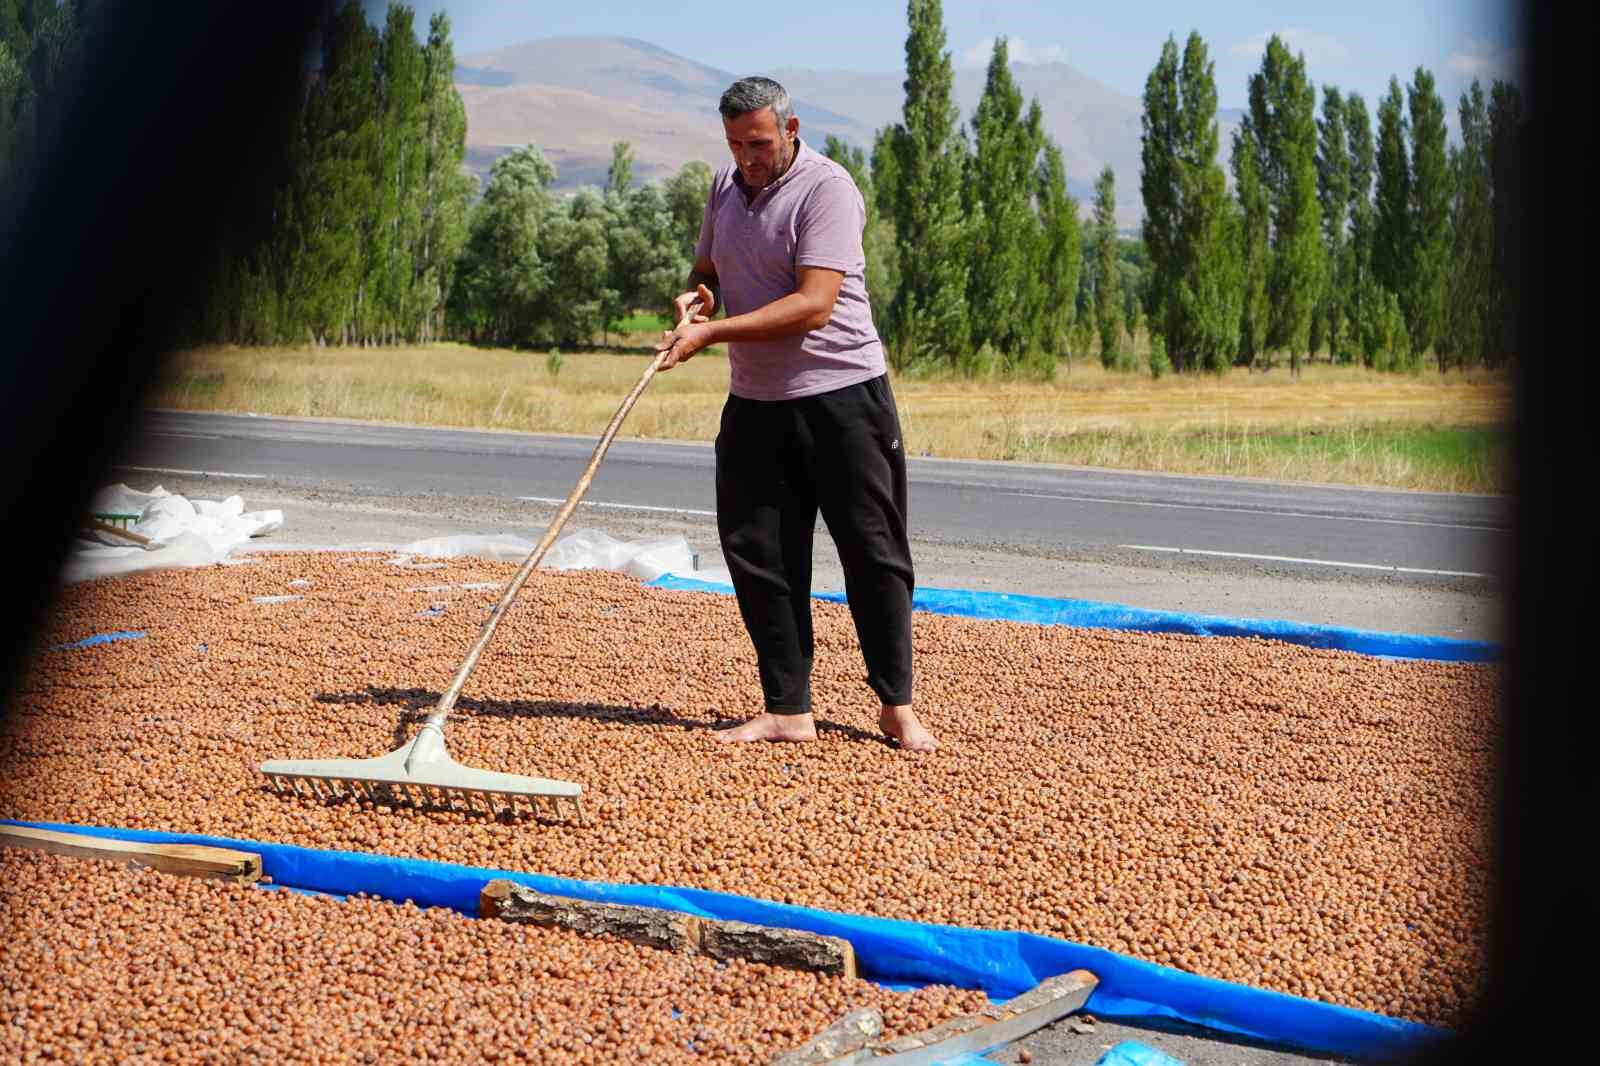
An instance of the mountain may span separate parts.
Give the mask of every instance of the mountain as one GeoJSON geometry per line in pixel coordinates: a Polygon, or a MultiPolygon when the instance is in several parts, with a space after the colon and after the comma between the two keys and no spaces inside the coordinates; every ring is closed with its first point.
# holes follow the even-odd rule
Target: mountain
{"type": "MultiPolygon", "coordinates": [[[[604,183],[614,141],[628,140],[635,154],[635,176],[646,181],[670,176],[691,159],[721,166],[728,160],[716,109],[721,92],[740,75],[702,64],[640,40],[622,37],[554,37],[460,57],[455,79],[468,113],[468,166],[485,181],[494,158],[532,141],[558,168],[557,190],[604,183]]],[[[1038,97],[1049,135],[1061,146],[1071,190],[1087,210],[1099,169],[1109,162],[1117,175],[1119,228],[1135,228],[1143,214],[1138,185],[1142,101],[1104,85],[1063,63],[1013,64],[1013,75],[1026,98],[1038,97]]],[[[803,135],[818,148],[830,133],[870,151],[877,130],[901,119],[904,74],[779,68],[765,72],[785,85],[794,100],[803,135]]],[[[963,122],[969,121],[983,89],[985,72],[978,68],[958,68],[953,89],[963,122]]],[[[1220,152],[1224,161],[1239,112],[1221,112],[1220,152]]]]}

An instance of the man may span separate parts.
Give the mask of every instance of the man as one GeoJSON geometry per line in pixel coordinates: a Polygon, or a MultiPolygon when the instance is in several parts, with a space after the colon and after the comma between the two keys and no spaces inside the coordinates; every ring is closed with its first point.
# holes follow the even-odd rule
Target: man
{"type": "Polygon", "coordinates": [[[815,740],[809,677],[814,653],[810,601],[813,529],[819,509],[839,550],[849,605],[867,668],[867,683],[879,699],[881,730],[906,751],[932,751],[938,744],[912,711],[911,597],[914,580],[906,522],[906,469],[898,418],[864,283],[864,200],[846,170],[802,143],[788,93],[770,78],[741,78],[722,95],[719,109],[734,165],[717,172],[705,211],[687,291],[675,299],[676,321],[696,298],[703,308],[690,322],[662,337],[663,370],[680,364],[711,343],[729,343],[730,389],[715,446],[718,530],[744,622],[756,649],[765,712],[716,736],[724,742],[815,740]]]}

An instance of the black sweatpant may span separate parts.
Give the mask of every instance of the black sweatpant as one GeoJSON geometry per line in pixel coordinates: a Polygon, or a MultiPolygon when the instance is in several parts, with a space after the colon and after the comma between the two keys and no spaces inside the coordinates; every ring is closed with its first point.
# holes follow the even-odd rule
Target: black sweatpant
{"type": "Polygon", "coordinates": [[[774,713],[803,713],[811,710],[810,676],[813,660],[811,589],[813,532],[819,509],[837,547],[845,577],[847,598],[867,669],[866,683],[886,705],[906,705],[912,702],[911,600],[914,582],[907,528],[907,477],[899,420],[886,375],[842,389],[792,400],[760,401],[728,396],[715,445],[717,512],[721,544],[743,619],[756,651],[767,711],[774,713]]]}

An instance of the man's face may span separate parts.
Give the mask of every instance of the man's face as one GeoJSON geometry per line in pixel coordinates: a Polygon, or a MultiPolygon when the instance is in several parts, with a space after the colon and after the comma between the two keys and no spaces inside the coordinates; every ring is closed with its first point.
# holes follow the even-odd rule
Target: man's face
{"type": "Polygon", "coordinates": [[[799,124],[797,116],[791,116],[783,128],[779,126],[773,108],[767,107],[731,119],[723,118],[726,139],[734,160],[746,185],[753,190],[763,189],[780,175],[793,152],[799,124]]]}

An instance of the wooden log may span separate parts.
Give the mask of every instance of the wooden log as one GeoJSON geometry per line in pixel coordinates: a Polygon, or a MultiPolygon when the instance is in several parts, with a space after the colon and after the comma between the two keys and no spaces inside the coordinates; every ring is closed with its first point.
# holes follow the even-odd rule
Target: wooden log
{"type": "Polygon", "coordinates": [[[802,1047],[783,1053],[771,1061],[770,1066],[816,1066],[833,1061],[840,1056],[865,1048],[870,1041],[883,1032],[882,1014],[875,1008],[862,1008],[850,1012],[802,1047]]]}
{"type": "Polygon", "coordinates": [[[702,922],[700,947],[703,952],[719,959],[740,959],[849,977],[857,976],[856,958],[852,946],[847,940],[794,929],[762,926],[738,921],[720,920],[702,922]]]}
{"type": "Polygon", "coordinates": [[[172,874],[231,880],[242,884],[257,881],[261,875],[261,859],[258,854],[218,847],[184,844],[164,844],[119,840],[85,834],[17,826],[0,826],[0,846],[26,848],[69,857],[97,859],[148,866],[172,874]]]}
{"type": "Polygon", "coordinates": [[[480,895],[480,916],[515,922],[563,928],[591,935],[609,935],[639,944],[676,951],[695,951],[700,939],[700,918],[658,908],[598,902],[548,895],[504,879],[496,879],[485,886],[480,895]]]}

